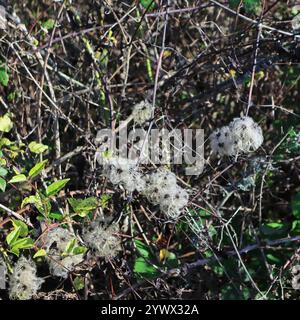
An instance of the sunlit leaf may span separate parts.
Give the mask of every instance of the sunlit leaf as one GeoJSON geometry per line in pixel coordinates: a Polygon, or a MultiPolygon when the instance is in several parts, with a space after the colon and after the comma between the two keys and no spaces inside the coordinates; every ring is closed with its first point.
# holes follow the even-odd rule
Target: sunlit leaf
{"type": "Polygon", "coordinates": [[[34,255],[33,258],[43,257],[46,256],[46,251],[43,249],[38,250],[34,255]]]}
{"type": "Polygon", "coordinates": [[[1,176],[0,179],[0,189],[3,193],[6,189],[6,184],[7,186],[5,179],[4,180],[1,176]]]}
{"type": "Polygon", "coordinates": [[[38,154],[42,153],[48,149],[48,146],[41,143],[38,143],[34,141],[30,142],[28,146],[30,151],[36,154],[38,154]]]}
{"type": "Polygon", "coordinates": [[[12,129],[13,125],[13,121],[12,123],[11,119],[8,114],[3,115],[5,116],[0,117],[0,131],[4,132],[8,132],[12,129]]]}
{"type": "Polygon", "coordinates": [[[9,183],[16,183],[23,182],[27,180],[26,176],[23,174],[18,174],[14,176],[9,180],[9,183]]]}
{"type": "Polygon", "coordinates": [[[44,161],[38,163],[32,168],[31,169],[29,172],[29,177],[32,178],[36,176],[40,173],[41,173],[44,168],[46,163],[47,163],[48,160],[44,160],[44,161]]]}
{"type": "Polygon", "coordinates": [[[6,240],[6,241],[9,246],[13,246],[12,245],[18,238],[20,234],[20,229],[22,228],[18,227],[17,228],[13,228],[15,229],[7,235],[6,240]]]}
{"type": "Polygon", "coordinates": [[[56,181],[55,182],[49,185],[46,189],[46,194],[47,196],[51,196],[55,194],[63,188],[64,188],[67,183],[68,183],[70,179],[64,179],[56,181]]]}
{"type": "Polygon", "coordinates": [[[3,66],[0,66],[0,82],[2,85],[6,87],[8,85],[9,79],[9,75],[7,71],[7,67],[5,65],[1,65],[3,66]]]}
{"type": "Polygon", "coordinates": [[[20,234],[18,234],[22,237],[26,237],[28,234],[28,226],[22,221],[14,219],[12,219],[12,222],[15,229],[20,228],[20,234]]]}

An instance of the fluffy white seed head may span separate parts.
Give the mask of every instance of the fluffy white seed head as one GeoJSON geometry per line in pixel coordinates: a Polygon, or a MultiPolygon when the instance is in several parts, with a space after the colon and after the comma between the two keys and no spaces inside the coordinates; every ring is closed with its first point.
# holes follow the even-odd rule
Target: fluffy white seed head
{"type": "Polygon", "coordinates": [[[13,273],[10,278],[9,285],[9,295],[10,299],[27,300],[32,298],[37,292],[40,288],[44,280],[36,276],[36,272],[37,272],[35,263],[31,260],[21,256],[17,262],[14,267],[13,273]]]}
{"type": "Polygon", "coordinates": [[[4,261],[0,255],[0,273],[1,271],[0,278],[1,276],[3,280],[4,279],[6,278],[7,270],[6,265],[4,261]]]}
{"type": "Polygon", "coordinates": [[[300,265],[296,265],[292,268],[291,272],[293,276],[292,281],[292,285],[293,289],[298,290],[300,290],[300,265]]]}
{"type": "Polygon", "coordinates": [[[160,205],[160,209],[165,215],[171,219],[177,219],[180,215],[182,211],[183,208],[187,205],[188,201],[188,193],[183,189],[179,186],[178,185],[174,188],[169,189],[162,193],[161,198],[160,205]]]}
{"type": "Polygon", "coordinates": [[[132,115],[134,122],[140,125],[151,119],[153,110],[152,106],[149,102],[145,100],[146,101],[142,101],[134,106],[132,113],[132,115]]]}
{"type": "Polygon", "coordinates": [[[185,206],[188,204],[188,193],[177,184],[175,174],[168,170],[164,169],[160,169],[150,174],[143,175],[139,169],[136,161],[130,159],[111,157],[106,159],[105,163],[103,165],[103,174],[115,185],[120,184],[129,192],[137,191],[144,195],[152,204],[160,206],[160,210],[170,219],[177,219],[185,206]]]}
{"type": "Polygon", "coordinates": [[[151,203],[159,206],[162,213],[170,219],[177,219],[181,213],[183,208],[187,205],[188,201],[188,193],[184,189],[177,185],[176,178],[175,174],[168,170],[163,169],[148,175],[146,178],[146,187],[143,193],[151,203]]]}
{"type": "Polygon", "coordinates": [[[239,152],[245,152],[245,153],[257,150],[261,146],[263,142],[263,138],[262,129],[258,125],[252,118],[248,117],[243,117],[239,118],[235,118],[230,124],[229,127],[231,131],[233,136],[233,140],[239,152]]]}
{"type": "Polygon", "coordinates": [[[1,256],[0,257],[0,289],[5,289],[6,280],[7,274],[7,268],[4,260],[3,260],[1,256]],[[4,287],[2,288],[1,286],[3,285],[4,287]]]}
{"type": "Polygon", "coordinates": [[[227,155],[228,156],[235,156],[240,153],[248,153],[256,150],[260,147],[263,142],[263,138],[262,129],[254,122],[252,118],[248,117],[243,117],[239,118],[236,118],[227,126],[218,129],[210,135],[210,143],[213,153],[218,154],[221,156],[227,155]]]}
{"type": "Polygon", "coordinates": [[[116,185],[119,184],[123,186],[128,192],[132,192],[135,190],[139,191],[143,190],[145,186],[145,182],[142,178],[142,174],[139,171],[135,160],[128,159],[124,158],[112,157],[106,160],[106,162],[103,167],[103,172],[105,176],[109,179],[111,183],[116,185]]]}
{"type": "Polygon", "coordinates": [[[118,236],[119,231],[120,233],[119,225],[115,223],[109,224],[101,218],[97,218],[97,219],[88,225],[83,228],[82,237],[84,241],[89,247],[95,251],[95,253],[98,257],[111,258],[115,257],[121,249],[121,242],[118,236]]]}
{"type": "Polygon", "coordinates": [[[213,153],[218,154],[221,156],[228,155],[233,155],[237,152],[236,151],[234,144],[232,135],[230,130],[228,126],[225,126],[219,129],[218,129],[210,135],[210,143],[213,153]]]}
{"type": "Polygon", "coordinates": [[[76,265],[83,261],[83,254],[76,254],[70,253],[66,254],[66,248],[69,242],[75,238],[75,235],[66,229],[58,227],[49,231],[43,238],[44,243],[44,247],[47,253],[46,259],[49,265],[50,273],[54,276],[65,278],[67,278],[69,272],[73,271],[76,265]]]}

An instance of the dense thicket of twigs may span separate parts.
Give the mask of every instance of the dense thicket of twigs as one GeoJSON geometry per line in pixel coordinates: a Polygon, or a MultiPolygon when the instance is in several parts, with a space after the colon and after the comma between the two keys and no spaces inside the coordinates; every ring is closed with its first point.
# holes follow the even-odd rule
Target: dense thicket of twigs
{"type": "MultiPolygon", "coordinates": [[[[293,201],[299,191],[299,73],[300,50],[298,30],[292,27],[294,1],[252,1],[259,6],[252,10],[242,5],[232,6],[233,1],[109,1],[92,0],[56,1],[10,0],[1,2],[7,12],[7,27],[1,31],[0,59],[8,68],[10,81],[7,86],[1,86],[1,115],[11,112],[14,128],[6,137],[19,142],[37,141],[50,147],[42,157],[48,161],[43,179],[47,182],[70,177],[69,184],[56,196],[53,208],[66,214],[70,211],[67,197],[103,199],[107,194],[107,203],[93,211],[93,217],[104,213],[120,225],[121,251],[111,259],[99,258],[88,251],[83,261],[64,279],[49,276],[48,264],[42,258],[37,261],[38,273],[45,281],[35,299],[181,299],[288,299],[300,297],[292,285],[291,267],[297,263],[300,229],[300,216],[293,201]],[[120,121],[128,119],[134,105],[146,99],[156,107],[152,128],[201,128],[205,130],[205,140],[217,128],[229,123],[233,118],[248,114],[262,127],[265,142],[257,152],[233,158],[212,156],[208,141],[205,142],[205,168],[200,176],[185,176],[183,166],[170,166],[181,185],[190,193],[189,204],[177,222],[167,221],[159,210],[137,193],[127,194],[122,187],[114,186],[102,175],[101,168],[95,161],[97,131],[102,128],[117,128],[120,121]],[[136,240],[140,240],[151,254],[150,266],[155,265],[158,270],[141,272],[136,265],[139,253],[136,240]],[[176,257],[175,265],[164,262],[170,252],[176,257]],[[83,286],[74,284],[75,277],[83,286]],[[16,96],[7,98],[14,91],[16,96]]],[[[36,240],[46,226],[37,219],[38,211],[29,204],[25,212],[21,209],[22,198],[32,194],[32,189],[13,185],[0,195],[0,203],[30,220],[33,225],[32,239],[36,240]]],[[[4,210],[0,215],[0,236],[2,249],[6,252],[12,266],[18,258],[9,252],[5,239],[13,226],[6,220],[10,213],[4,210]]],[[[63,225],[75,231],[80,242],[83,220],[73,218],[63,225]]],[[[29,167],[38,161],[25,152],[21,158],[10,166],[29,167]]],[[[23,254],[28,257],[34,255],[34,250],[25,250],[23,254]]],[[[8,298],[8,292],[0,289],[1,298],[8,298]]],[[[42,188],[42,182],[37,180],[34,188],[42,188]]],[[[59,223],[54,218],[49,225],[59,223]]],[[[142,170],[154,169],[150,165],[142,170]]]]}

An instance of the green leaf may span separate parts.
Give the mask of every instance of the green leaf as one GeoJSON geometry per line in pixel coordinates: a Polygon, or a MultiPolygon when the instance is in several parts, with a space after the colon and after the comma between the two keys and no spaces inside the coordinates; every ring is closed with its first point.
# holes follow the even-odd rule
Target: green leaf
{"type": "Polygon", "coordinates": [[[150,256],[148,247],[143,242],[139,240],[135,240],[134,243],[135,241],[136,248],[141,256],[145,258],[149,258],[149,256],[150,256]]]}
{"type": "Polygon", "coordinates": [[[102,209],[104,209],[108,206],[109,200],[113,197],[109,194],[102,194],[101,197],[100,201],[102,209]]]}
{"type": "Polygon", "coordinates": [[[32,195],[23,199],[21,206],[22,207],[23,207],[27,204],[34,204],[38,211],[42,214],[46,216],[50,213],[51,208],[51,204],[49,199],[46,197],[37,193],[36,195],[32,195]]]}
{"type": "Polygon", "coordinates": [[[22,208],[27,204],[35,204],[37,206],[41,206],[42,204],[41,199],[37,193],[36,195],[32,195],[24,198],[22,202],[21,207],[22,208]]]}
{"type": "Polygon", "coordinates": [[[8,172],[5,168],[1,167],[0,168],[0,175],[1,177],[5,177],[6,176],[8,172]]]}
{"type": "Polygon", "coordinates": [[[265,235],[271,236],[272,235],[280,235],[286,231],[287,231],[288,227],[287,225],[282,223],[273,222],[271,223],[267,223],[262,225],[261,230],[261,232],[265,235]]]}
{"type": "Polygon", "coordinates": [[[246,13],[253,13],[258,14],[261,7],[261,0],[243,0],[246,13]]]}
{"type": "MultiPolygon", "coordinates": [[[[3,137],[5,138],[0,139],[0,147],[5,146],[9,146],[13,144],[13,142],[9,140],[10,139],[3,137]]],[[[1,158],[3,155],[2,153],[1,158]]]]}
{"type": "MultiPolygon", "coordinates": [[[[0,117],[0,131],[3,132],[8,132],[12,129],[13,125],[13,123],[10,118],[8,114],[6,114],[2,117],[0,117]]],[[[1,83],[1,79],[0,81],[1,83]]]]}
{"type": "Polygon", "coordinates": [[[282,263],[281,259],[276,256],[272,254],[266,254],[266,257],[269,264],[272,264],[281,265],[282,263]]]}
{"type": "Polygon", "coordinates": [[[146,9],[148,9],[149,12],[155,9],[156,8],[156,4],[154,0],[140,0],[141,5],[146,9]]]}
{"type": "Polygon", "coordinates": [[[70,252],[71,254],[77,242],[76,238],[75,238],[73,239],[72,239],[68,242],[64,251],[64,253],[70,254],[70,252]]]}
{"type": "Polygon", "coordinates": [[[298,219],[300,219],[300,192],[296,193],[293,197],[291,202],[292,214],[298,219]]]}
{"type": "Polygon", "coordinates": [[[7,97],[8,102],[13,102],[15,100],[16,96],[16,91],[12,91],[14,92],[10,92],[7,97]]]}
{"type": "Polygon", "coordinates": [[[11,248],[9,251],[19,257],[20,252],[18,248],[11,248]]]}
{"type": "Polygon", "coordinates": [[[55,182],[49,185],[46,189],[46,194],[47,196],[51,196],[55,194],[63,188],[64,188],[67,183],[68,183],[70,179],[64,179],[56,181],[55,182]]]}
{"type": "Polygon", "coordinates": [[[74,286],[77,291],[82,290],[84,287],[84,278],[81,276],[77,276],[74,280],[73,282],[74,286]]]}
{"type": "Polygon", "coordinates": [[[74,248],[72,253],[75,255],[82,254],[86,253],[88,249],[85,247],[83,246],[79,246],[74,248]]]}
{"type": "Polygon", "coordinates": [[[38,154],[42,153],[48,149],[48,146],[41,143],[38,143],[34,141],[30,142],[28,146],[30,151],[36,154],[38,154]]]}
{"type": "Polygon", "coordinates": [[[3,193],[6,189],[6,185],[7,185],[5,180],[1,177],[0,178],[0,189],[3,193]]]}
{"type": "Polygon", "coordinates": [[[37,216],[37,220],[41,222],[44,221],[45,221],[45,216],[39,215],[37,216]]]}
{"type": "Polygon", "coordinates": [[[249,299],[250,295],[250,290],[247,288],[243,288],[243,290],[239,290],[237,284],[226,284],[222,287],[221,292],[221,299],[224,300],[245,300],[249,299]]]}
{"type": "Polygon", "coordinates": [[[12,247],[13,243],[17,240],[20,234],[20,229],[22,228],[18,227],[16,228],[11,232],[7,235],[6,240],[7,244],[11,247],[12,247]]]}
{"type": "Polygon", "coordinates": [[[23,174],[18,174],[14,176],[9,180],[9,183],[16,183],[23,182],[27,180],[26,176],[23,174]]]}
{"type": "Polygon", "coordinates": [[[50,30],[54,28],[55,22],[55,20],[50,18],[51,19],[49,19],[42,23],[42,27],[46,29],[46,30],[50,30]]]}
{"type": "Polygon", "coordinates": [[[15,229],[20,228],[20,234],[18,234],[22,237],[26,237],[28,234],[28,227],[23,221],[12,219],[12,222],[15,229]]]}
{"type": "Polygon", "coordinates": [[[34,254],[33,258],[43,257],[46,256],[46,251],[44,249],[40,249],[34,254]]]}
{"type": "Polygon", "coordinates": [[[258,14],[261,8],[261,0],[229,0],[229,6],[234,9],[237,9],[240,5],[241,4],[244,8],[246,13],[251,13],[249,14],[255,13],[253,14],[258,14]]]}
{"type": "Polygon", "coordinates": [[[63,216],[60,212],[52,212],[49,214],[49,218],[59,220],[57,221],[62,221],[64,217],[63,216]]]}
{"type": "Polygon", "coordinates": [[[158,275],[158,271],[154,266],[149,263],[142,257],[139,257],[135,260],[133,272],[134,271],[138,276],[144,277],[150,279],[155,277],[158,275]]]}
{"type": "Polygon", "coordinates": [[[47,163],[48,160],[44,160],[44,161],[37,163],[34,167],[33,166],[29,172],[29,177],[32,178],[36,176],[40,173],[41,173],[44,168],[46,163],[47,163]]]}
{"type": "Polygon", "coordinates": [[[165,265],[169,268],[174,268],[178,267],[179,263],[179,262],[175,253],[171,252],[170,252],[165,262],[165,265]]]}
{"type": "Polygon", "coordinates": [[[28,238],[24,238],[16,240],[11,246],[11,249],[9,251],[18,256],[19,256],[19,251],[22,249],[29,249],[33,248],[34,244],[34,242],[31,238],[27,237],[28,238]]]}
{"type": "Polygon", "coordinates": [[[34,240],[29,237],[25,237],[27,238],[21,238],[15,241],[12,245],[12,250],[15,249],[29,249],[33,248],[34,244],[34,240]]]}
{"type": "Polygon", "coordinates": [[[295,236],[300,235],[300,220],[296,220],[295,221],[294,220],[292,224],[291,233],[290,231],[291,236],[295,236]]]}
{"type": "Polygon", "coordinates": [[[88,197],[90,198],[83,199],[79,199],[69,198],[68,201],[70,204],[75,213],[79,214],[82,217],[86,216],[89,212],[97,208],[98,204],[98,202],[97,198],[93,197],[88,197]]]}
{"type": "Polygon", "coordinates": [[[4,86],[6,87],[8,85],[9,79],[9,75],[7,71],[7,67],[2,65],[0,68],[0,83],[4,86]]]}

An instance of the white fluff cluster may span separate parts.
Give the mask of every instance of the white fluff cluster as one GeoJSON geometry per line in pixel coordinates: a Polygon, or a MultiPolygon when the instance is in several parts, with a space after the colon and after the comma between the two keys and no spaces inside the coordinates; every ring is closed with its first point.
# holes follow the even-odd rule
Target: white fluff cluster
{"type": "Polygon", "coordinates": [[[161,211],[170,219],[177,219],[179,216],[182,210],[188,203],[188,193],[177,184],[175,175],[171,171],[163,169],[164,170],[158,170],[150,174],[144,175],[140,172],[135,161],[129,159],[112,157],[107,159],[107,161],[103,166],[105,176],[115,185],[120,184],[129,192],[137,191],[144,195],[152,203],[159,206],[161,211]]]}
{"type": "Polygon", "coordinates": [[[87,226],[83,228],[82,237],[84,241],[90,248],[94,250],[96,254],[100,257],[109,258],[114,258],[121,249],[121,243],[120,239],[117,235],[120,231],[118,224],[114,223],[109,225],[107,221],[105,222],[102,218],[98,218],[87,226]]]}
{"type": "Polygon", "coordinates": [[[263,137],[262,130],[254,120],[250,117],[243,117],[239,118],[236,118],[227,126],[218,129],[210,135],[210,143],[213,153],[218,154],[222,156],[226,155],[230,156],[234,156],[240,153],[246,153],[257,150],[263,142],[263,137]]]}
{"type": "Polygon", "coordinates": [[[145,182],[142,178],[142,174],[138,170],[136,161],[124,158],[110,157],[112,158],[107,158],[103,166],[103,172],[105,176],[109,179],[111,183],[116,185],[119,184],[123,186],[128,192],[132,192],[135,190],[139,191],[143,190],[145,186],[145,182]]]}
{"type": "Polygon", "coordinates": [[[300,290],[300,265],[297,265],[293,266],[293,267],[291,271],[292,275],[293,275],[292,284],[293,289],[298,290],[300,290]]]}
{"type": "Polygon", "coordinates": [[[134,122],[141,125],[142,124],[151,119],[152,115],[153,109],[152,105],[146,100],[144,101],[142,101],[134,106],[133,108],[132,115],[134,122]]]}
{"type": "Polygon", "coordinates": [[[50,269],[50,273],[54,276],[65,278],[67,278],[69,272],[73,271],[76,265],[83,261],[83,254],[75,254],[77,255],[71,253],[65,254],[66,248],[68,244],[75,236],[71,232],[66,229],[58,227],[51,230],[47,233],[43,239],[43,244],[45,249],[47,253],[47,260],[50,269]]]}
{"type": "Polygon", "coordinates": [[[35,263],[31,260],[27,259],[23,256],[21,256],[15,265],[13,273],[10,278],[9,286],[9,295],[10,299],[14,299],[25,300],[31,299],[33,295],[35,295],[40,288],[44,280],[36,276],[36,267],[35,263]]]}
{"type": "Polygon", "coordinates": [[[0,255],[0,285],[1,283],[6,281],[7,269],[6,265],[4,261],[1,257],[0,255]]]}
{"type": "Polygon", "coordinates": [[[182,209],[187,205],[188,201],[188,195],[187,191],[182,188],[177,184],[176,180],[176,176],[170,170],[163,169],[155,172],[146,176],[146,186],[142,193],[145,195],[150,202],[156,205],[159,205],[161,212],[171,219],[177,219],[181,213],[182,209]]]}

